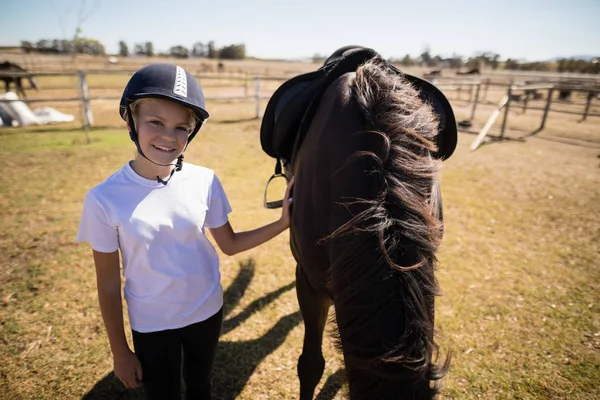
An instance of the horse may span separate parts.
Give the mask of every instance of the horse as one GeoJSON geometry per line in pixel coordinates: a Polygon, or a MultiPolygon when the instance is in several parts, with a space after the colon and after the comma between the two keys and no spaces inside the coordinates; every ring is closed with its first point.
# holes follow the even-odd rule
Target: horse
{"type": "Polygon", "coordinates": [[[213,64],[209,62],[203,62],[200,64],[201,70],[201,72],[213,72],[214,68],[213,69],[213,64]]]}
{"type": "Polygon", "coordinates": [[[26,96],[22,82],[22,78],[28,78],[30,85],[32,89],[38,90],[37,82],[35,76],[31,75],[25,75],[15,76],[14,73],[28,73],[28,71],[16,64],[11,62],[8,61],[0,63],[0,80],[5,81],[5,91],[8,92],[10,91],[10,85],[12,81],[15,84],[16,92],[22,96],[20,97],[26,98],[26,96]]]}
{"type": "Polygon", "coordinates": [[[457,71],[456,70],[456,75],[480,75],[480,71],[479,68],[473,68],[465,72],[457,71]]]}
{"type": "MultiPolygon", "coordinates": [[[[270,180],[280,176],[295,177],[290,228],[290,249],[296,261],[296,293],[305,328],[302,351],[297,364],[301,400],[311,399],[324,371],[325,362],[321,347],[329,310],[333,306],[334,341],[342,354],[351,399],[430,399],[439,391],[437,382],[448,372],[450,356],[438,364],[438,348],[434,333],[434,299],[439,290],[434,274],[437,250],[443,235],[441,193],[438,177],[441,160],[449,158],[456,145],[456,124],[451,106],[441,92],[427,81],[402,73],[372,50],[358,46],[347,46],[333,53],[319,70],[295,77],[281,85],[269,100],[261,126],[261,146],[266,153],[277,159],[275,173],[270,180]]],[[[265,206],[277,208],[282,202],[267,202],[265,189],[265,206]]]]}
{"type": "Polygon", "coordinates": [[[441,69],[436,69],[438,70],[433,70],[428,73],[426,73],[423,77],[427,79],[435,78],[437,77],[441,77],[442,71],[441,69]]]}

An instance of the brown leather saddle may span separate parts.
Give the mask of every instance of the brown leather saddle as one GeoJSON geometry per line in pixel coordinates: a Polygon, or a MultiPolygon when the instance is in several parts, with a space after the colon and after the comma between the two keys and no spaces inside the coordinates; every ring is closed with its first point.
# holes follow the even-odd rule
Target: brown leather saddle
{"type": "MultiPolygon", "coordinates": [[[[263,151],[277,160],[274,174],[269,180],[265,189],[264,205],[268,208],[280,208],[282,201],[267,202],[266,195],[269,183],[274,179],[282,176],[282,164],[293,164],[294,156],[309,128],[321,99],[327,88],[334,80],[346,73],[356,71],[361,64],[380,55],[372,49],[359,46],[346,46],[337,50],[325,61],[323,66],[315,71],[299,75],[283,83],[275,92],[268,102],[261,126],[260,138],[263,151]]],[[[452,107],[443,93],[428,81],[403,73],[391,64],[386,63],[389,68],[396,73],[404,76],[418,91],[423,100],[431,105],[439,120],[439,132],[436,139],[438,150],[433,156],[442,159],[447,159],[452,155],[457,143],[457,127],[452,107]]]]}

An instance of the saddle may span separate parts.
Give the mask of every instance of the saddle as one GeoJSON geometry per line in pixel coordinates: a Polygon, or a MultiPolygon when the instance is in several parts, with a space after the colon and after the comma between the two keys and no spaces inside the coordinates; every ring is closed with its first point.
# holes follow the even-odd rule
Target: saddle
{"type": "MultiPolygon", "coordinates": [[[[277,160],[274,174],[267,183],[267,187],[274,178],[283,176],[281,162],[293,164],[295,154],[308,130],[319,105],[321,98],[330,84],[345,73],[356,71],[360,65],[375,57],[382,57],[372,49],[359,46],[346,46],[337,50],[325,61],[323,66],[315,71],[299,75],[283,83],[275,92],[268,102],[262,122],[260,134],[261,145],[264,152],[277,160]]],[[[457,144],[457,127],[452,108],[443,93],[432,84],[422,79],[403,73],[391,64],[386,64],[390,69],[403,76],[418,90],[421,98],[432,106],[439,119],[439,132],[436,139],[438,150],[433,156],[442,159],[448,159],[452,154],[457,144]]],[[[281,201],[267,204],[265,188],[265,207],[276,208],[281,206],[281,201]]]]}

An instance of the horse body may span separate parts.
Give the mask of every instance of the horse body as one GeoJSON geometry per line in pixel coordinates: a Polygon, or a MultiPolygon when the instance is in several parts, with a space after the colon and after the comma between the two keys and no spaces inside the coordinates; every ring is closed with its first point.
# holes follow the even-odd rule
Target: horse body
{"type": "MultiPolygon", "coordinates": [[[[301,398],[311,398],[322,373],[324,364],[321,349],[322,335],[329,306],[333,303],[339,332],[339,343],[344,356],[351,396],[356,399],[377,398],[431,398],[435,392],[429,383],[442,375],[433,364],[433,309],[436,285],[433,275],[434,252],[441,239],[441,226],[433,216],[436,211],[429,201],[437,170],[437,163],[425,154],[405,154],[415,165],[412,178],[396,166],[395,153],[404,151],[400,146],[403,139],[393,137],[380,122],[368,122],[369,117],[382,120],[390,117],[372,114],[385,110],[387,98],[377,96],[360,102],[361,91],[369,93],[375,88],[360,85],[355,73],[348,73],[335,81],[326,92],[297,155],[293,168],[296,177],[293,214],[291,224],[291,248],[297,260],[297,293],[306,329],[304,347],[298,367],[301,384],[301,398]],[[410,220],[413,229],[401,234],[397,230],[411,228],[399,219],[409,220],[408,210],[389,188],[404,184],[395,180],[423,186],[406,189],[416,193],[414,198],[421,203],[412,205],[423,214],[410,220]],[[421,236],[411,240],[410,235],[421,236]]],[[[377,64],[368,64],[359,68],[358,75],[375,74],[361,79],[363,84],[381,84],[372,80],[382,73],[377,64]]],[[[424,117],[432,136],[437,128],[432,115],[424,117]]],[[[425,137],[420,144],[423,151],[430,145],[425,137]]],[[[417,150],[420,138],[413,142],[417,150]]],[[[416,129],[405,125],[404,130],[416,129]]],[[[414,91],[412,102],[418,98],[414,91]]]]}
{"type": "Polygon", "coordinates": [[[2,62],[0,65],[0,80],[3,80],[5,84],[5,90],[6,92],[10,91],[10,84],[13,83],[15,84],[15,90],[21,97],[26,98],[26,96],[22,82],[22,80],[25,76],[29,81],[30,87],[38,91],[37,81],[33,75],[21,76],[15,76],[10,73],[18,72],[27,73],[28,71],[18,65],[11,62],[2,62]]]}
{"type": "MultiPolygon", "coordinates": [[[[305,135],[296,142],[294,153],[286,164],[286,174],[295,176],[293,209],[290,226],[290,245],[296,261],[296,284],[298,300],[305,327],[303,349],[298,361],[301,400],[311,399],[324,371],[325,362],[321,348],[324,330],[331,304],[335,311],[332,321],[336,324],[336,342],[343,355],[351,399],[431,399],[437,391],[433,383],[446,373],[448,363],[438,367],[433,360],[438,350],[434,338],[434,299],[439,291],[434,276],[436,252],[442,238],[441,201],[437,177],[440,160],[431,155],[448,158],[456,145],[455,136],[444,144],[437,138],[442,131],[457,135],[451,108],[438,115],[438,107],[426,104],[409,81],[377,56],[358,67],[355,72],[344,73],[326,85],[322,95],[312,98],[308,109],[315,109],[305,135]]],[[[282,128],[291,125],[283,108],[308,104],[300,97],[293,102],[293,94],[319,87],[318,73],[311,73],[284,84],[268,105],[261,133],[265,151],[270,150],[267,133],[277,125],[272,122],[280,118],[282,128]]],[[[275,143],[286,149],[286,138],[276,137],[275,143]]],[[[423,82],[419,88],[429,92],[429,83],[423,82]]]]}

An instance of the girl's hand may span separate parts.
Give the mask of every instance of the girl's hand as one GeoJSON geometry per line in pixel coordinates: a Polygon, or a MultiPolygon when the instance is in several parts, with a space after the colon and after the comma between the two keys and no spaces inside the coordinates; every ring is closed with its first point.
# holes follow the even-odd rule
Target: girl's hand
{"type": "Polygon", "coordinates": [[[282,210],[282,214],[280,220],[284,223],[286,228],[290,226],[290,208],[292,204],[292,199],[291,194],[294,182],[295,177],[293,177],[288,184],[283,201],[282,210]]]}
{"type": "Polygon", "coordinates": [[[133,389],[138,388],[142,380],[142,367],[135,353],[129,350],[128,352],[123,355],[113,357],[114,365],[114,372],[116,377],[123,383],[126,388],[133,389]]]}

